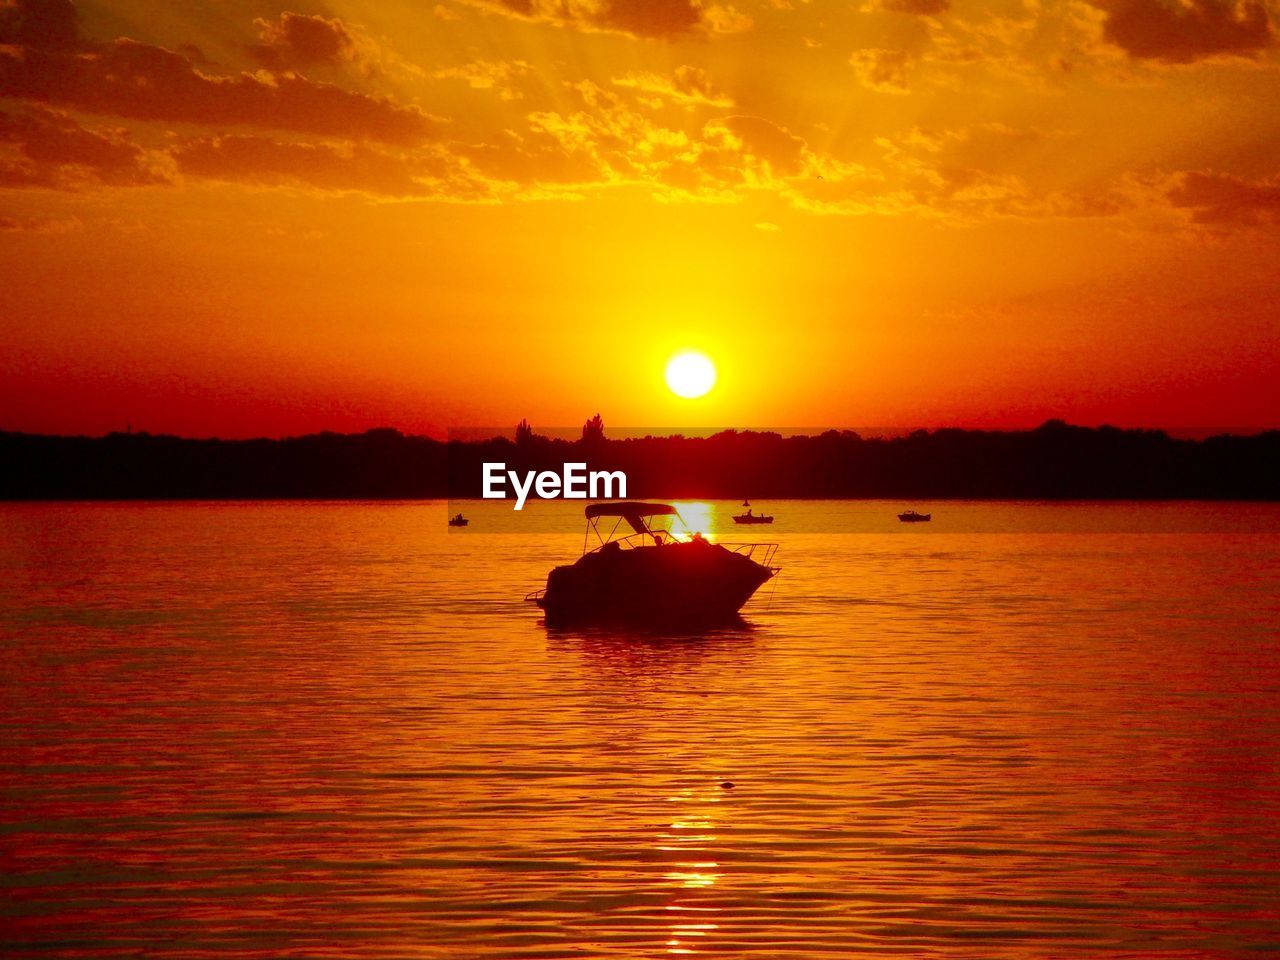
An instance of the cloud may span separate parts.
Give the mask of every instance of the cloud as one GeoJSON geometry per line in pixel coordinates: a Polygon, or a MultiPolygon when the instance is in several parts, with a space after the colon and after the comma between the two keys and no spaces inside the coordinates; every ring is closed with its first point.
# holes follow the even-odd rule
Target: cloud
{"type": "Polygon", "coordinates": [[[46,50],[72,50],[79,46],[77,15],[74,5],[68,0],[16,0],[0,4],[0,44],[46,50]]]}
{"type": "Polygon", "coordinates": [[[1206,171],[1180,173],[1171,182],[1166,191],[1166,197],[1173,206],[1190,211],[1194,222],[1211,225],[1252,225],[1280,223],[1280,175],[1258,180],[1250,180],[1226,174],[1206,171]]]}
{"type": "Polygon", "coordinates": [[[590,192],[623,187],[645,187],[660,201],[690,200],[727,202],[739,199],[745,190],[778,190],[786,176],[800,176],[809,159],[804,140],[763,118],[748,116],[718,117],[703,124],[698,113],[687,111],[655,113],[640,107],[651,106],[645,96],[627,96],[587,81],[572,86],[581,108],[568,111],[541,111],[528,115],[528,130],[510,130],[475,145],[450,144],[448,149],[466,162],[468,169],[498,185],[494,191],[509,197],[582,196],[590,192]]]}
{"type": "MultiPolygon", "coordinates": [[[[1164,221],[1244,224],[1275,223],[1280,182],[1195,172],[1146,182],[1146,198],[1124,193],[1122,172],[1062,171],[1061,132],[981,123],[938,130],[900,128],[895,120],[874,119],[857,144],[823,124],[787,126],[782,112],[746,113],[703,67],[671,60],[678,50],[693,58],[696,46],[681,46],[589,80],[545,87],[530,61],[479,60],[458,65],[426,64],[418,76],[490,92],[483,110],[452,127],[402,102],[359,92],[345,66],[387,62],[391,51],[370,47],[361,28],[339,19],[286,12],[257,22],[257,44],[241,43],[264,69],[248,73],[220,72],[193,47],[171,50],[127,39],[104,43],[83,38],[67,0],[0,0],[0,86],[11,109],[0,109],[0,187],[76,190],[210,181],[391,199],[485,202],[583,198],[610,190],[647,191],[658,201],[734,202],[758,194],[818,214],[915,216],[966,224],[986,218],[1111,217],[1156,211],[1164,221]],[[339,70],[322,84],[299,70],[339,70]],[[850,154],[825,152],[825,142],[841,143],[850,154]],[[528,95],[532,105],[501,106],[528,95]],[[874,139],[875,128],[898,131],[874,139]],[[111,125],[129,122],[135,134],[111,125]]],[[[913,83],[958,82],[970,64],[1008,71],[1042,65],[1074,43],[1083,57],[1094,49],[1126,71],[1151,75],[1165,71],[1134,61],[1102,36],[1119,9],[1073,0],[1058,15],[1019,0],[1014,15],[966,20],[957,13],[937,21],[940,0],[882,0],[878,9],[914,15],[889,19],[883,45],[854,51],[849,63],[859,81],[876,91],[901,94],[913,83]]],[[[511,16],[639,36],[703,37],[713,28],[706,0],[622,3],[603,0],[473,0],[502,6],[511,16]]],[[[1177,18],[1210,17],[1210,0],[1187,0],[1177,18]]],[[[1208,32],[1196,34],[1197,51],[1223,45],[1208,32]]],[[[1249,0],[1241,0],[1232,22],[1249,23],[1249,0]]],[[[612,50],[619,38],[596,37],[612,50]]]]}
{"type": "Polygon", "coordinates": [[[49,110],[36,108],[17,111],[0,111],[0,187],[37,187],[55,189],[75,189],[89,185],[136,186],[168,183],[163,157],[149,153],[130,141],[126,133],[118,130],[96,132],[85,129],[69,117],[49,110]]]}
{"type": "Polygon", "coordinates": [[[687,106],[706,106],[729,108],[733,106],[733,100],[717,88],[708,73],[701,68],[687,65],[682,65],[675,68],[671,75],[665,76],[650,72],[633,72],[612,79],[613,85],[634,90],[652,97],[655,105],[665,99],[687,106]]]}
{"type": "Polygon", "coordinates": [[[337,20],[286,13],[272,21],[257,20],[262,43],[250,49],[261,62],[286,71],[212,75],[202,54],[194,47],[177,52],[123,38],[106,44],[80,38],[74,8],[63,0],[20,0],[0,8],[0,91],[11,101],[26,101],[24,108],[0,112],[0,187],[66,189],[175,183],[179,175],[271,186],[295,185],[333,192],[359,192],[383,197],[476,196],[485,186],[438,145],[440,122],[415,108],[305,78],[291,68],[302,65],[338,65],[359,60],[368,46],[361,31],[337,20]],[[171,131],[165,149],[143,150],[124,129],[88,129],[53,107],[125,119],[198,125],[210,129],[205,136],[182,137],[171,131]],[[286,133],[285,137],[240,133],[238,127],[286,133]],[[339,142],[296,142],[288,134],[339,142]]]}
{"type": "Polygon", "coordinates": [[[914,128],[894,138],[877,138],[883,160],[869,168],[814,154],[805,167],[818,175],[790,181],[784,190],[793,205],[813,213],[837,215],[877,215],[910,216],[960,224],[996,219],[1100,218],[1121,215],[1131,204],[1120,192],[1103,183],[1071,190],[1036,184],[1029,171],[1037,169],[1036,158],[1062,135],[1056,131],[1012,128],[1002,124],[991,123],[953,129],[933,130],[914,128]]]}
{"type": "Polygon", "coordinates": [[[514,195],[532,189],[545,196],[547,190],[567,188],[572,190],[608,184],[617,178],[609,164],[607,151],[592,141],[592,134],[583,131],[575,122],[553,114],[539,114],[532,119],[532,129],[517,132],[509,130],[479,143],[457,143],[449,145],[449,153],[465,164],[464,168],[480,180],[491,184],[490,192],[514,195]]]}
{"type": "Polygon", "coordinates": [[[736,32],[750,28],[752,20],[730,6],[711,3],[704,4],[695,0],[567,0],[468,0],[473,6],[510,16],[591,31],[613,31],[647,39],[670,39],[700,31],[705,33],[736,32]]]}
{"type": "Polygon", "coordinates": [[[689,31],[702,21],[701,9],[689,0],[611,0],[603,7],[598,23],[642,37],[658,38],[675,36],[689,31]]]}
{"type": "Polygon", "coordinates": [[[356,192],[377,197],[483,202],[581,198],[608,189],[644,187],[659,201],[736,202],[752,192],[772,194],[796,208],[816,214],[910,216],[965,224],[993,218],[1043,219],[1116,217],[1132,207],[1132,201],[1103,185],[1071,191],[1037,188],[1022,172],[1058,134],[992,124],[938,131],[914,129],[892,140],[879,140],[883,161],[871,167],[842,160],[818,150],[794,132],[763,117],[747,115],[717,117],[698,125],[688,113],[665,114],[682,123],[670,126],[611,91],[585,81],[571,88],[579,99],[581,110],[530,114],[528,128],[508,130],[475,143],[447,142],[401,152],[365,146],[289,142],[256,135],[201,137],[174,145],[173,160],[183,175],[265,187],[292,186],[327,192],[356,192]]]}
{"type": "Polygon", "coordinates": [[[867,48],[854,52],[849,61],[861,83],[868,88],[882,93],[905,94],[909,92],[907,72],[913,59],[906,51],[897,49],[867,48]]]}
{"type": "Polygon", "coordinates": [[[747,32],[754,27],[754,21],[752,17],[743,13],[731,5],[711,3],[702,6],[703,22],[709,32],[719,34],[731,34],[747,32]]]}
{"type": "Polygon", "coordinates": [[[738,115],[710,122],[704,129],[711,140],[720,144],[729,144],[744,157],[765,163],[769,178],[795,176],[802,172],[807,149],[805,141],[780,125],[761,117],[738,115]]]}
{"type": "Polygon", "coordinates": [[[739,198],[741,190],[778,190],[787,177],[803,176],[813,158],[804,140],[765,118],[744,115],[721,117],[700,124],[690,112],[663,115],[672,125],[637,107],[635,101],[588,81],[573,86],[581,108],[570,112],[544,111],[529,114],[527,130],[510,130],[475,145],[450,144],[447,148],[478,176],[500,184],[494,191],[507,196],[547,195],[545,191],[574,192],[623,186],[648,186],[660,200],[693,199],[725,201],[739,198]]]}
{"type": "Polygon", "coordinates": [[[131,119],[218,125],[242,125],[341,137],[360,137],[383,142],[408,144],[434,137],[439,123],[414,108],[289,74],[282,76],[243,74],[233,77],[207,76],[181,54],[122,38],[88,53],[71,56],[39,50],[0,50],[0,88],[12,97],[131,119]]]}
{"type": "Polygon", "coordinates": [[[274,21],[259,18],[254,21],[260,32],[260,42],[250,46],[250,54],[266,68],[277,71],[321,64],[336,65],[355,62],[362,59],[361,48],[370,42],[364,36],[338,18],[331,19],[316,15],[305,15],[285,11],[274,21]]]}
{"type": "Polygon", "coordinates": [[[520,87],[531,74],[531,66],[524,61],[478,61],[461,66],[438,69],[431,74],[435,79],[455,79],[463,81],[472,89],[495,91],[502,100],[516,100],[524,98],[524,94],[520,87]]]}
{"type": "Polygon", "coordinates": [[[1104,29],[1105,38],[1135,58],[1183,64],[1215,56],[1251,56],[1274,45],[1275,39],[1266,5],[1260,0],[1112,0],[1099,4],[1108,13],[1104,29]]]}
{"type": "Polygon", "coordinates": [[[0,215],[0,232],[44,234],[51,235],[59,235],[83,231],[83,223],[76,217],[34,217],[18,218],[0,215]]]}
{"type": "MultiPolygon", "coordinates": [[[[915,12],[883,30],[878,41],[854,52],[849,61],[862,85],[882,93],[906,93],[913,89],[958,90],[976,80],[1013,83],[1047,92],[1062,92],[1073,69],[1086,64],[1097,69],[1097,74],[1132,77],[1133,65],[1124,66],[1125,54],[1102,38],[1107,13],[1094,4],[1108,0],[1059,0],[1050,4],[1039,0],[1012,0],[983,6],[980,11],[965,7],[951,8],[945,18],[933,12],[934,0],[895,0],[897,12],[915,12]]],[[[888,10],[879,4],[862,9],[888,10]]]]}
{"type": "Polygon", "coordinates": [[[949,10],[951,6],[950,0],[871,0],[863,9],[868,12],[875,11],[889,12],[921,16],[937,16],[949,10]]]}
{"type": "MultiPolygon", "coordinates": [[[[8,97],[130,119],[228,126],[238,125],[401,144],[419,143],[436,135],[439,122],[415,108],[289,73],[278,76],[266,73],[217,76],[206,73],[190,55],[122,38],[110,43],[93,43],[77,37],[74,10],[63,0],[20,0],[16,6],[0,8],[6,45],[0,45],[0,90],[8,97]]],[[[302,31],[294,24],[288,36],[310,38],[289,49],[319,56],[325,48],[305,27],[302,31]]]]}
{"type": "Polygon", "coordinates": [[[185,175],[254,185],[271,186],[300,184],[331,192],[360,192],[372,195],[394,197],[420,197],[437,193],[448,166],[437,158],[390,154],[357,144],[339,145],[286,142],[255,135],[232,135],[197,138],[181,143],[172,150],[179,169],[185,175]]]}

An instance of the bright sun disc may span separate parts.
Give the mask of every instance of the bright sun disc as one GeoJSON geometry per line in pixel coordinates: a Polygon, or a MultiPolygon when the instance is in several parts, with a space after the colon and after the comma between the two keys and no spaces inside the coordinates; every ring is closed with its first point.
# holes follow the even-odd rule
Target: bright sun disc
{"type": "Polygon", "coordinates": [[[714,386],[716,379],[716,370],[711,360],[701,353],[693,352],[682,352],[671,359],[666,367],[665,376],[669,388],[677,395],[686,398],[696,398],[704,395],[714,386]]]}

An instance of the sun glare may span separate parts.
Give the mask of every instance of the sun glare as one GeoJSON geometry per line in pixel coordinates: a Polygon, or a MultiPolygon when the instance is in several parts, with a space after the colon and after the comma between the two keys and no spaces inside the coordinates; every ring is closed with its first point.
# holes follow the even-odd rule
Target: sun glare
{"type": "Polygon", "coordinates": [[[673,393],[684,398],[696,398],[704,395],[711,390],[716,381],[716,369],[711,360],[702,353],[688,351],[677,354],[667,364],[665,374],[666,382],[673,393]]]}

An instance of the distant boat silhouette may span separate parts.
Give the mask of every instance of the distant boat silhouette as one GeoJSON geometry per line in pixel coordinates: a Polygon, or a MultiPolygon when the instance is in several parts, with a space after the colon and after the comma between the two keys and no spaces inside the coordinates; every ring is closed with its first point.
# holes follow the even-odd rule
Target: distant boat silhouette
{"type": "Polygon", "coordinates": [[[469,519],[464,517],[462,513],[459,513],[449,519],[447,523],[451,526],[460,527],[469,525],[469,519]]]}
{"type": "MultiPolygon", "coordinates": [[[[733,516],[734,522],[738,524],[771,524],[774,519],[772,515],[756,515],[749,508],[746,513],[733,516]]],[[[750,508],[750,502],[748,499],[744,499],[742,506],[750,508]]]]}
{"type": "Polygon", "coordinates": [[[908,510],[898,515],[899,520],[906,523],[913,522],[926,522],[931,521],[931,514],[920,514],[913,510],[908,510]]]}
{"type": "Polygon", "coordinates": [[[625,501],[593,504],[586,507],[587,528],[583,554],[575,563],[556,567],[548,575],[546,587],[525,597],[545,611],[548,625],[591,622],[644,623],[671,626],[730,621],[758,588],[779,572],[770,565],[777,543],[713,544],[698,533],[682,535],[654,524],[655,518],[670,517],[685,527],[676,509],[669,504],[625,501]],[[588,550],[592,532],[601,545],[588,550]],[[603,521],[614,518],[612,527],[602,533],[603,521]]]}

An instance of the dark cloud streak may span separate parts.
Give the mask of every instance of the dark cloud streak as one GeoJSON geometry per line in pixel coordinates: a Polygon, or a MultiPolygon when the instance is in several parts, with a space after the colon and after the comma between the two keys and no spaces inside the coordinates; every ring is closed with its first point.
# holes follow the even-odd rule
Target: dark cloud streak
{"type": "Polygon", "coordinates": [[[40,187],[58,189],[72,189],[92,183],[116,186],[137,186],[167,183],[160,165],[122,131],[95,132],[87,130],[68,117],[40,107],[0,112],[0,185],[11,187],[40,187]]]}
{"type": "Polygon", "coordinates": [[[340,19],[298,14],[285,11],[274,22],[258,18],[254,23],[259,27],[261,43],[250,45],[250,55],[265,67],[276,71],[319,64],[335,65],[356,60],[359,54],[357,41],[353,29],[340,19]]]}
{"type": "Polygon", "coordinates": [[[1168,201],[1177,207],[1189,210],[1196,223],[1210,225],[1252,225],[1280,223],[1280,175],[1260,180],[1251,180],[1212,171],[1196,171],[1182,174],[1167,193],[1168,201]]]}
{"type": "Polygon", "coordinates": [[[1125,50],[1131,57],[1175,63],[1187,63],[1222,55],[1251,56],[1275,44],[1275,37],[1266,6],[1259,0],[1189,0],[1184,5],[1163,0],[1112,0],[1101,5],[1108,13],[1104,31],[1105,39],[1125,50]]]}
{"type": "MultiPolygon", "coordinates": [[[[244,126],[413,146],[435,137],[440,123],[416,108],[309,79],[294,73],[215,76],[202,72],[188,55],[123,38],[107,43],[90,43],[74,34],[74,13],[63,0],[20,0],[16,6],[3,8],[4,49],[0,49],[0,96],[129,119],[227,127],[244,126]],[[48,35],[36,28],[45,23],[54,24],[48,35]]],[[[293,55],[315,57],[334,48],[317,39],[313,18],[282,19],[293,55]]]]}
{"type": "Polygon", "coordinates": [[[70,0],[18,0],[10,5],[0,4],[0,44],[47,50],[74,50],[80,45],[77,11],[70,0]]]}
{"type": "Polygon", "coordinates": [[[326,191],[343,192],[353,191],[382,196],[401,197],[425,196],[432,192],[427,178],[444,172],[443,165],[420,159],[386,154],[363,146],[337,147],[331,145],[282,142],[265,137],[236,135],[192,139],[175,148],[174,156],[182,173],[209,179],[268,186],[300,184],[326,191]]]}

